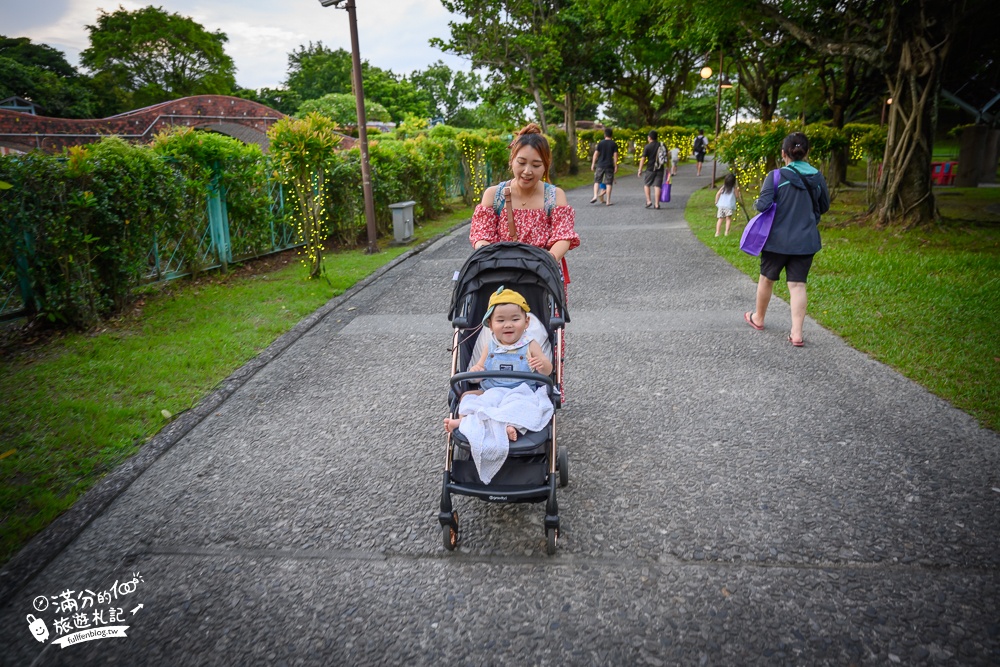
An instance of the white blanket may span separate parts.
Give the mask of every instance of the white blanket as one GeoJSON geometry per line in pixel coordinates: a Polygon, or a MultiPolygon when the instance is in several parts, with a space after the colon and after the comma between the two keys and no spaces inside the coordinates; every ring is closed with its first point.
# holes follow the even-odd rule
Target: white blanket
{"type": "Polygon", "coordinates": [[[523,383],[513,388],[490,388],[480,395],[470,394],[463,396],[459,408],[459,414],[462,418],[459,428],[470,442],[472,455],[481,480],[488,485],[506,460],[510,448],[506,430],[507,425],[531,431],[540,431],[548,424],[553,414],[553,407],[545,385],[533,390],[523,383]]]}

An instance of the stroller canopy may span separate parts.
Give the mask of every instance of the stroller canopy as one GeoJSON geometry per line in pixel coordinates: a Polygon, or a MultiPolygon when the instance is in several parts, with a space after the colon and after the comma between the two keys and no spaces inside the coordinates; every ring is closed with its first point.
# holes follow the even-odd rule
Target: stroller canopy
{"type": "Polygon", "coordinates": [[[552,296],[556,306],[566,322],[570,321],[566,310],[564,285],[559,266],[548,251],[531,245],[514,242],[501,242],[487,245],[473,252],[462,268],[455,286],[449,311],[449,319],[453,320],[467,295],[474,294],[487,285],[506,284],[533,285],[542,288],[552,296]]]}

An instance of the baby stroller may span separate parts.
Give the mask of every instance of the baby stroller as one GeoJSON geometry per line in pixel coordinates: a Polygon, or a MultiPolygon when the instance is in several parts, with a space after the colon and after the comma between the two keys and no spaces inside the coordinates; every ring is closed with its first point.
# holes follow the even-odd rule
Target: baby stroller
{"type": "MultiPolygon", "coordinates": [[[[457,417],[462,393],[477,386],[469,381],[492,377],[533,380],[547,387],[555,411],[561,407],[562,345],[560,333],[569,318],[565,305],[565,291],[559,267],[549,252],[534,246],[513,242],[502,242],[488,245],[474,252],[460,271],[454,291],[449,316],[454,326],[451,387],[448,400],[451,417],[457,417]],[[528,301],[531,316],[538,318],[547,333],[553,356],[552,376],[512,371],[458,372],[469,367],[477,336],[475,331],[487,310],[490,295],[502,286],[518,291],[528,301]]],[[[460,538],[458,515],[452,506],[451,494],[471,496],[493,503],[547,503],[544,521],[548,554],[554,554],[559,533],[559,523],[556,486],[565,487],[569,480],[568,452],[557,447],[555,415],[554,411],[547,427],[540,431],[525,433],[510,443],[506,460],[488,485],[483,483],[471,454],[470,443],[458,428],[448,435],[439,518],[442,529],[444,548],[455,550],[460,538]]]]}

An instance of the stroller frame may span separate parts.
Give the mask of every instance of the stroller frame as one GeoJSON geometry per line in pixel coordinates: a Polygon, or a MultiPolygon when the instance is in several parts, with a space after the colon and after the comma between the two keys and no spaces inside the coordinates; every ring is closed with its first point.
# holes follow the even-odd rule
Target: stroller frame
{"type": "MultiPolygon", "coordinates": [[[[450,416],[456,417],[462,393],[469,388],[469,381],[493,378],[530,380],[546,386],[555,410],[561,409],[561,394],[563,347],[561,332],[569,318],[565,306],[565,294],[559,266],[547,251],[526,244],[503,242],[486,246],[471,255],[459,275],[449,316],[454,326],[449,401],[450,416]],[[466,332],[475,330],[482,317],[489,294],[500,284],[521,291],[529,301],[532,315],[540,318],[547,331],[553,352],[553,373],[548,376],[531,372],[501,371],[459,372],[460,366],[469,362],[476,337],[466,332]]],[[[456,460],[456,452],[468,454],[469,446],[460,433],[446,435],[446,454],[438,519],[442,529],[443,546],[451,552],[460,544],[459,517],[452,504],[451,494],[468,496],[495,503],[546,503],[544,523],[548,554],[555,554],[560,527],[556,489],[567,485],[569,480],[568,453],[557,446],[556,417],[554,413],[547,428],[536,433],[527,433],[511,445],[507,459],[490,484],[482,484],[471,458],[456,460]]]]}

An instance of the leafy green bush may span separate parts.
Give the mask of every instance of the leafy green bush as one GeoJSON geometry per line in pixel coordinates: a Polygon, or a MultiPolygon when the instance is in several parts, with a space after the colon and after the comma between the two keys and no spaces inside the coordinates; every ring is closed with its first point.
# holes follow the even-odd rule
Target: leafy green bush
{"type": "Polygon", "coordinates": [[[550,128],[547,138],[549,142],[551,153],[550,176],[566,173],[568,170],[570,158],[570,148],[568,142],[568,134],[563,130],[550,128]]]}
{"type": "MultiPolygon", "coordinates": [[[[317,113],[331,120],[339,127],[354,127],[358,126],[356,100],[354,95],[350,93],[330,93],[319,98],[304,101],[299,107],[296,115],[300,118],[304,118],[311,113],[317,113]]],[[[365,99],[365,112],[366,120],[370,122],[390,122],[392,119],[390,114],[382,104],[365,99]]]]}
{"type": "MultiPolygon", "coordinates": [[[[176,127],[156,135],[152,143],[153,152],[171,159],[185,177],[193,207],[187,211],[182,221],[186,239],[197,238],[203,230],[203,217],[197,212],[206,195],[216,194],[224,198],[227,209],[233,260],[257,256],[271,249],[273,227],[275,223],[269,186],[268,162],[258,144],[247,144],[222,134],[195,130],[187,127],[176,127]]],[[[192,249],[187,248],[186,259],[191,263],[195,258],[192,249]]]]}
{"type": "Polygon", "coordinates": [[[716,147],[716,158],[728,164],[730,169],[736,176],[741,187],[748,191],[763,180],[764,175],[780,162],[781,144],[785,136],[799,128],[788,121],[777,120],[768,123],[756,122],[740,123],[718,137],[716,147]]]}
{"type": "Polygon", "coordinates": [[[0,198],[0,215],[9,222],[0,235],[0,261],[5,266],[19,264],[20,274],[31,286],[32,298],[25,304],[30,314],[42,316],[52,322],[82,328],[92,327],[103,318],[122,311],[131,301],[133,292],[148,271],[148,256],[160,228],[170,231],[175,211],[183,206],[183,184],[168,164],[150,151],[115,138],[106,138],[95,144],[72,148],[63,159],[36,153],[0,158],[0,175],[15,186],[0,198]]]}
{"type": "Polygon", "coordinates": [[[321,114],[313,112],[300,119],[289,117],[281,119],[271,127],[268,133],[271,149],[276,165],[276,173],[283,182],[291,186],[293,194],[293,217],[298,222],[299,237],[305,244],[305,257],[303,261],[308,268],[310,278],[316,278],[323,274],[322,250],[328,234],[329,207],[324,182],[332,174],[339,175],[337,148],[342,138],[334,131],[333,120],[321,114]]]}
{"type": "Polygon", "coordinates": [[[873,124],[848,124],[843,128],[850,142],[851,158],[856,160],[865,159],[879,162],[883,159],[887,137],[887,129],[873,124]]]}

